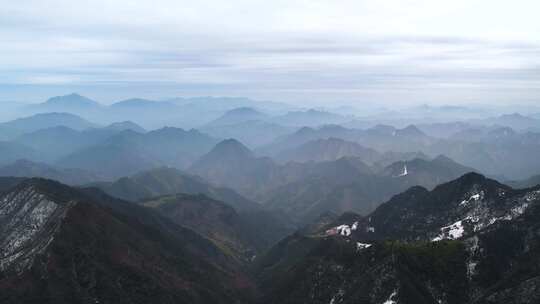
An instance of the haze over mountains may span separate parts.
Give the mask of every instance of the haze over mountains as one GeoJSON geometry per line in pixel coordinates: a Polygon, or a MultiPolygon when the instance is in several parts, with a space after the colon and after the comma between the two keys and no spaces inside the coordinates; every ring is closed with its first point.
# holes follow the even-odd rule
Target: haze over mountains
{"type": "Polygon", "coordinates": [[[540,4],[538,0],[495,1],[487,0],[276,0],[189,1],[185,0],[27,0],[1,2],[0,19],[0,304],[540,304],[540,4]]]}
{"type": "Polygon", "coordinates": [[[13,303],[173,303],[457,303],[537,303],[540,299],[538,256],[540,145],[540,119],[528,113],[483,112],[473,108],[421,107],[367,114],[325,109],[296,108],[281,103],[257,101],[244,98],[181,98],[156,101],[133,97],[107,106],[76,94],[52,98],[41,104],[25,105],[13,110],[14,119],[0,123],[0,302],[13,303]]]}

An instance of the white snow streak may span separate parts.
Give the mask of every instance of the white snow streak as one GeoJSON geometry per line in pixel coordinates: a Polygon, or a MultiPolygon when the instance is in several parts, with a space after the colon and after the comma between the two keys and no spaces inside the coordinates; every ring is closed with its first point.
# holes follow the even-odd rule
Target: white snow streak
{"type": "Polygon", "coordinates": [[[388,298],[383,304],[396,304],[397,302],[396,298],[397,296],[397,290],[394,290],[390,296],[388,298]]]}

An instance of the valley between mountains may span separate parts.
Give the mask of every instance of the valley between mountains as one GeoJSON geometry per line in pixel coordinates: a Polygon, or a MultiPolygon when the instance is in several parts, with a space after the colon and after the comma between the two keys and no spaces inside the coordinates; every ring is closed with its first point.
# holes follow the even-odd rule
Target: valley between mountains
{"type": "MultiPolygon", "coordinates": [[[[323,110],[290,108],[285,105],[244,99],[199,98],[162,101],[131,99],[105,106],[74,93],[20,109],[26,116],[0,123],[0,303],[81,304],[181,303],[266,304],[533,304],[540,303],[540,132],[540,119],[516,114],[450,120],[436,119],[441,109],[415,108],[434,117],[434,121],[416,117],[408,121],[387,121],[388,113],[372,118],[350,116],[323,110]]],[[[461,109],[472,117],[476,111],[461,109]]]]}
{"type": "MultiPolygon", "coordinates": [[[[175,193],[178,189],[147,189],[149,196],[141,189],[140,199],[130,201],[121,199],[128,192],[114,192],[114,183],[89,187],[70,187],[51,180],[35,178],[2,178],[0,204],[0,271],[1,303],[13,303],[230,303],[534,303],[540,299],[538,269],[540,253],[540,187],[514,189],[476,173],[469,173],[430,189],[416,186],[396,195],[366,215],[348,212],[342,214],[326,213],[300,227],[247,200],[238,204],[227,203],[239,198],[238,194],[210,187],[197,189],[199,194],[175,193]]],[[[134,183],[148,177],[134,176],[129,182],[134,183]]],[[[190,186],[200,186],[195,179],[190,186]]]]}

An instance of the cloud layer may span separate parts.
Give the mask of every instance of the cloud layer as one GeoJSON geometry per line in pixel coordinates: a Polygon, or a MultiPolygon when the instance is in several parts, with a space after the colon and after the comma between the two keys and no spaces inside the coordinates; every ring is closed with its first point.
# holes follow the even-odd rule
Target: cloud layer
{"type": "Polygon", "coordinates": [[[0,99],[16,98],[18,88],[39,92],[36,88],[81,89],[90,92],[103,88],[102,99],[114,98],[135,92],[152,98],[179,95],[240,95],[298,102],[368,102],[395,103],[534,102],[540,95],[540,22],[535,15],[540,9],[538,2],[530,0],[505,1],[377,0],[362,1],[338,0],[289,0],[173,1],[165,0],[143,1],[110,1],[22,0],[5,3],[0,13],[0,86],[10,89],[0,99]]]}

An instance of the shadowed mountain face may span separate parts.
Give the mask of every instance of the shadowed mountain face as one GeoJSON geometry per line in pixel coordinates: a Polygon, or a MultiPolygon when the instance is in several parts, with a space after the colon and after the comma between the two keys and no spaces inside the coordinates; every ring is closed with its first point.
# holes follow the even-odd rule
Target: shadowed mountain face
{"type": "Polygon", "coordinates": [[[73,167],[96,171],[106,176],[115,178],[127,175],[131,175],[137,172],[161,166],[184,167],[211,149],[216,140],[195,130],[186,131],[182,129],[172,128],[165,128],[142,134],[130,130],[121,132],[105,140],[87,148],[77,151],[60,159],[57,164],[66,167],[73,167]]]}
{"type": "Polygon", "coordinates": [[[239,211],[249,211],[256,210],[260,208],[258,204],[243,197],[231,189],[216,187],[209,184],[200,178],[195,176],[184,173],[176,169],[164,167],[139,173],[130,177],[125,177],[110,183],[98,183],[94,185],[98,187],[110,195],[123,199],[133,201],[137,201],[158,196],[162,196],[180,193],[191,194],[203,194],[209,197],[225,202],[234,208],[239,211]]]}
{"type": "Polygon", "coordinates": [[[398,193],[412,186],[421,185],[432,189],[439,183],[451,180],[473,170],[445,158],[440,157],[430,161],[416,159],[405,162],[398,162],[385,168],[382,172],[375,172],[357,159],[349,159],[343,158],[333,162],[321,163],[315,166],[313,171],[304,178],[292,183],[271,190],[265,203],[268,207],[286,211],[308,221],[315,219],[319,214],[329,211],[340,214],[346,211],[354,211],[362,214],[366,214],[372,211],[381,203],[398,193]]]}
{"type": "Polygon", "coordinates": [[[262,235],[253,235],[252,228],[235,209],[222,202],[211,199],[203,195],[197,195],[177,194],[152,198],[141,202],[142,205],[156,210],[165,217],[180,225],[191,229],[211,240],[224,252],[240,262],[245,264],[251,261],[266,245],[269,242],[260,236],[262,235]]]}
{"type": "Polygon", "coordinates": [[[306,162],[313,161],[317,162],[328,161],[334,161],[344,157],[354,157],[369,165],[373,165],[374,167],[383,168],[395,162],[412,160],[416,158],[425,159],[429,159],[428,156],[420,152],[395,152],[389,151],[382,153],[370,148],[367,148],[357,143],[337,138],[329,137],[331,138],[313,140],[305,143],[297,147],[279,153],[275,158],[282,162],[306,162]]]}
{"type": "Polygon", "coordinates": [[[86,128],[82,129],[67,122],[65,124],[63,120],[59,120],[56,127],[52,124],[38,130],[25,133],[13,139],[13,142],[27,146],[39,152],[43,159],[52,163],[59,159],[77,151],[90,147],[106,140],[114,136],[123,131],[128,130],[141,133],[147,132],[139,126],[130,122],[124,122],[114,123],[108,126],[101,128],[86,128]]]}
{"type": "Polygon", "coordinates": [[[281,152],[276,158],[283,162],[291,161],[300,162],[314,161],[318,162],[323,161],[332,161],[344,157],[350,157],[355,156],[360,158],[364,163],[372,164],[381,158],[380,153],[372,149],[366,148],[357,143],[351,142],[336,138],[332,138],[325,139],[320,139],[308,142],[293,149],[281,152]]]}
{"type": "Polygon", "coordinates": [[[405,162],[398,162],[384,168],[367,166],[360,158],[341,158],[337,160],[325,162],[289,163],[285,165],[279,165],[267,158],[258,158],[248,149],[235,140],[227,140],[219,144],[210,152],[199,160],[190,170],[196,174],[215,184],[231,188],[250,198],[261,202],[268,208],[282,211],[302,222],[309,221],[328,211],[339,213],[350,210],[365,214],[370,212],[390,197],[416,184],[431,188],[442,182],[448,181],[474,170],[460,165],[447,158],[440,156],[431,161],[416,159],[405,162]]]}
{"type": "Polygon", "coordinates": [[[242,257],[246,259],[251,258],[255,252],[254,248],[250,248],[249,241],[246,237],[240,218],[233,208],[221,202],[214,200],[202,195],[198,195],[176,194],[176,195],[156,197],[141,202],[142,205],[158,210],[164,216],[168,217],[176,223],[198,232],[212,240],[219,246],[232,252],[233,256],[242,257]]]}
{"type": "Polygon", "coordinates": [[[98,183],[91,185],[98,187],[110,195],[138,203],[157,208],[165,217],[169,217],[179,211],[180,216],[172,218],[176,223],[190,227],[196,231],[216,240],[220,245],[227,244],[228,251],[233,250],[232,255],[243,261],[251,259],[253,255],[257,254],[266,249],[297,228],[287,214],[266,209],[262,206],[247,199],[231,189],[213,186],[198,177],[186,174],[172,168],[159,168],[123,178],[111,183],[98,183]],[[218,221],[223,225],[228,225],[228,232],[225,238],[214,236],[220,234],[218,221]],[[200,227],[194,223],[207,223],[200,227]],[[214,223],[212,217],[216,217],[218,222],[214,223]]]}
{"type": "Polygon", "coordinates": [[[345,128],[341,126],[325,126],[317,128],[302,128],[296,132],[279,138],[272,143],[258,148],[257,153],[277,157],[301,150],[303,145],[313,141],[337,138],[359,144],[364,147],[387,153],[404,153],[419,152],[431,157],[443,154],[467,166],[473,167],[487,174],[498,176],[504,176],[509,179],[522,179],[535,174],[540,170],[540,164],[534,156],[540,152],[540,138],[537,132],[517,132],[507,127],[484,126],[460,129],[456,134],[449,135],[445,138],[439,138],[428,136],[415,126],[409,126],[400,130],[392,126],[379,125],[363,130],[345,128]]]}
{"type": "Polygon", "coordinates": [[[537,231],[540,226],[540,189],[515,190],[477,174],[468,174],[456,180],[439,186],[432,191],[416,187],[394,197],[367,217],[347,213],[335,220],[322,221],[318,229],[304,230],[283,240],[257,261],[259,277],[265,296],[265,303],[497,303],[535,303],[540,300],[538,269],[540,242],[537,231]]]}
{"type": "Polygon", "coordinates": [[[366,130],[354,129],[350,129],[337,125],[327,125],[317,128],[303,128],[292,134],[276,140],[275,143],[260,149],[272,155],[277,152],[296,147],[311,140],[328,138],[333,137],[359,143],[367,147],[380,151],[390,151],[401,152],[418,151],[420,147],[428,145],[435,140],[431,138],[412,125],[402,129],[398,129],[391,126],[379,125],[366,130]]]}
{"type": "Polygon", "coordinates": [[[522,214],[532,201],[536,199],[537,192],[524,190],[513,190],[509,187],[474,173],[470,173],[454,181],[437,186],[432,192],[420,187],[414,187],[394,197],[388,202],[380,206],[375,212],[370,215],[371,220],[369,225],[374,228],[375,232],[369,234],[369,238],[394,238],[411,240],[418,239],[456,238],[475,232],[483,229],[501,220],[510,220],[522,214]],[[450,227],[456,223],[456,229],[441,229],[441,227],[450,227]],[[417,221],[422,217],[430,220],[425,221],[417,221]],[[456,230],[454,235],[452,230],[456,230]]]}
{"type": "Polygon", "coordinates": [[[237,264],[210,242],[192,231],[174,224],[151,210],[111,198],[89,190],[85,193],[48,180],[31,179],[23,182],[2,194],[0,206],[0,273],[1,303],[148,303],[156,301],[160,303],[246,303],[250,294],[250,279],[237,268],[237,264]]]}
{"type": "Polygon", "coordinates": [[[246,147],[236,140],[230,139],[219,143],[209,152],[203,156],[190,167],[190,172],[199,175],[210,182],[222,186],[229,187],[238,191],[243,194],[253,194],[264,189],[269,181],[273,179],[279,169],[271,159],[267,158],[258,158],[246,147]]]}

